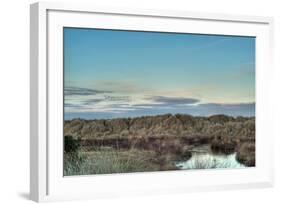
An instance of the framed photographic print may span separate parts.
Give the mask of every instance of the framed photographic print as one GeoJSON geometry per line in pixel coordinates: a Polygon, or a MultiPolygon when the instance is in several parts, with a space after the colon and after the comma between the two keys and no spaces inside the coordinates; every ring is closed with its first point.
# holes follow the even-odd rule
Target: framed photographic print
{"type": "Polygon", "coordinates": [[[198,13],[178,11],[163,11],[108,8],[97,8],[91,5],[51,3],[37,3],[31,5],[31,147],[30,155],[31,163],[30,195],[32,200],[43,201],[122,196],[153,193],[164,193],[272,186],[273,180],[272,146],[273,142],[270,120],[271,116],[268,92],[270,85],[272,54],[272,19],[268,17],[261,17],[198,13]]]}

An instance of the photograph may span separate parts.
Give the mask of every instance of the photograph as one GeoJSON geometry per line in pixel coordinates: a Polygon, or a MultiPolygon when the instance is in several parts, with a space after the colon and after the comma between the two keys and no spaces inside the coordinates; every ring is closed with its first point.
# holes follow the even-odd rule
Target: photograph
{"type": "Polygon", "coordinates": [[[87,175],[186,170],[219,169],[245,169],[256,166],[255,125],[255,110],[256,36],[217,35],[210,34],[123,30],[93,28],[63,27],[63,106],[64,114],[63,119],[63,159],[63,176],[87,175]]]}

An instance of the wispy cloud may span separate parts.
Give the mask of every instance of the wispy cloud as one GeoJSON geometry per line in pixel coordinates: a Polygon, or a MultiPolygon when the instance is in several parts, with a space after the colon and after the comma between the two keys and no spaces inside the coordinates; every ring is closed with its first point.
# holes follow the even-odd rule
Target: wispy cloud
{"type": "Polygon", "coordinates": [[[144,103],[134,104],[135,107],[140,108],[156,108],[156,107],[160,108],[175,107],[181,106],[190,105],[197,103],[201,100],[193,98],[177,97],[158,96],[152,96],[143,98],[149,102],[144,103]]]}
{"type": "Polygon", "coordinates": [[[120,93],[109,91],[104,92],[99,90],[89,89],[72,88],[71,91],[75,91],[65,97],[65,110],[66,118],[77,117],[77,116],[91,118],[105,118],[126,117],[130,117],[155,114],[161,114],[170,113],[174,114],[179,113],[198,115],[227,114],[236,116],[241,115],[252,116],[255,112],[255,102],[249,103],[201,103],[200,99],[188,97],[177,96],[149,95],[151,96],[137,94],[135,95],[124,95],[120,93]],[[82,91],[82,94],[75,92],[82,91]]]}
{"type": "Polygon", "coordinates": [[[222,107],[226,108],[245,107],[253,106],[256,104],[253,102],[249,103],[204,103],[200,104],[201,106],[212,107],[222,107]]]}
{"type": "Polygon", "coordinates": [[[217,114],[223,114],[233,116],[255,116],[255,103],[231,104],[221,104],[211,103],[209,104],[205,104],[189,105],[182,107],[169,107],[157,105],[153,105],[149,107],[132,107],[125,104],[123,108],[115,107],[113,108],[111,107],[84,112],[71,112],[65,113],[66,119],[70,119],[79,117],[89,119],[108,119],[115,118],[134,117],[165,114],[169,113],[174,114],[180,113],[183,114],[187,114],[197,116],[209,116],[217,114]]]}
{"type": "Polygon", "coordinates": [[[87,88],[71,87],[65,87],[64,90],[64,94],[65,96],[72,95],[93,95],[101,93],[111,93],[111,91],[104,91],[91,89],[87,88]]]}
{"type": "Polygon", "coordinates": [[[191,104],[198,103],[199,101],[198,99],[192,98],[176,97],[157,96],[154,96],[150,98],[152,100],[156,102],[159,102],[165,104],[177,105],[182,104],[191,104]]]}
{"type": "Polygon", "coordinates": [[[126,107],[130,101],[130,97],[112,91],[108,91],[93,89],[86,88],[70,87],[66,87],[64,91],[65,105],[64,103],[65,112],[102,112],[119,112],[133,109],[126,107]]]}

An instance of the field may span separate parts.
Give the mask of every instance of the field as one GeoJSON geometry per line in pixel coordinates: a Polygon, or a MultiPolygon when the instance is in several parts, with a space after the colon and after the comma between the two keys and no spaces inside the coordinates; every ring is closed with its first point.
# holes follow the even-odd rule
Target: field
{"type": "MultiPolygon", "coordinates": [[[[227,168],[234,168],[231,162],[220,162],[213,156],[234,156],[237,163],[248,167],[255,166],[255,117],[234,117],[223,115],[216,115],[208,117],[195,117],[190,115],[178,114],[174,115],[170,114],[164,115],[150,116],[131,118],[125,118],[101,120],[91,120],[75,119],[64,122],[64,176],[77,175],[122,173],[150,171],[162,171],[184,169],[227,168]],[[184,168],[176,165],[180,162],[186,162],[190,161],[193,163],[192,167],[184,168]],[[196,150],[204,146],[203,152],[207,157],[197,157],[196,150]]],[[[226,157],[227,160],[232,157],[226,157]]]]}

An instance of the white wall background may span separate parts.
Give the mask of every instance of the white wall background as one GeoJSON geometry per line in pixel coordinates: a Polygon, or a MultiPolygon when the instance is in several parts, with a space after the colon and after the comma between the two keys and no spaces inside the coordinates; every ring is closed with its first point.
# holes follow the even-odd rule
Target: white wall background
{"type": "MultiPolygon", "coordinates": [[[[1,0],[0,9],[0,79],[0,155],[1,162],[0,173],[0,204],[30,204],[34,202],[28,201],[29,185],[29,4],[36,1],[24,0],[1,0]]],[[[223,204],[231,205],[240,203],[247,204],[280,204],[281,200],[281,168],[280,164],[281,152],[281,130],[278,130],[281,124],[280,118],[281,114],[281,65],[280,60],[281,46],[280,42],[281,38],[281,7],[278,0],[214,0],[210,1],[196,0],[94,0],[90,1],[100,6],[159,9],[201,11],[238,14],[269,16],[273,16],[275,21],[275,61],[274,80],[275,89],[271,90],[272,102],[275,112],[275,121],[272,123],[275,130],[275,175],[276,183],[275,188],[265,189],[242,190],[218,192],[192,193],[163,196],[151,196],[90,201],[77,202],[66,202],[70,204],[120,204],[124,205],[129,204],[223,204]]]]}

